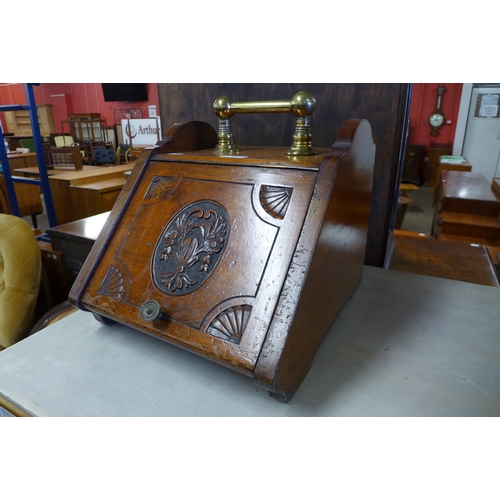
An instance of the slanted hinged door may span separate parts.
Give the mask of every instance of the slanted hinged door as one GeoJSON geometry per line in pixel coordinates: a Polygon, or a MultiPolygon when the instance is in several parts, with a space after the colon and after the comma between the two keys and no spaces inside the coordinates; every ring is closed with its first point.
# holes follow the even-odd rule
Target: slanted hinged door
{"type": "Polygon", "coordinates": [[[300,233],[318,173],[314,171],[279,168],[152,161],[148,166],[83,296],[82,302],[89,310],[124,323],[245,372],[252,372],[277,302],[300,233]]]}

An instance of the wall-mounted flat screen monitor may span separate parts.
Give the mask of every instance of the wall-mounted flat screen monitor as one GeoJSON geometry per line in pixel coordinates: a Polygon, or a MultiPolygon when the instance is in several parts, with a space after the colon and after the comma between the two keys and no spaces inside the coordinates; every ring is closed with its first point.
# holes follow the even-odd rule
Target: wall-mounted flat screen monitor
{"type": "Polygon", "coordinates": [[[104,99],[105,102],[126,101],[147,101],[148,98],[146,84],[144,83],[102,83],[102,87],[104,99]]]}

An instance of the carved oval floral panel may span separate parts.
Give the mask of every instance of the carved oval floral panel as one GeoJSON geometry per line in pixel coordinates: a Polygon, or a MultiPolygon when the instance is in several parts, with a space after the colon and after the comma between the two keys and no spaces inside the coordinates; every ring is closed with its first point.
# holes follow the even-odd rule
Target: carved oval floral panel
{"type": "Polygon", "coordinates": [[[184,295],[192,292],[201,286],[214,270],[221,256],[226,245],[229,232],[229,220],[226,210],[219,203],[212,201],[201,201],[186,206],[169,221],[158,242],[153,256],[152,267],[153,280],[158,289],[169,295],[184,295]]]}

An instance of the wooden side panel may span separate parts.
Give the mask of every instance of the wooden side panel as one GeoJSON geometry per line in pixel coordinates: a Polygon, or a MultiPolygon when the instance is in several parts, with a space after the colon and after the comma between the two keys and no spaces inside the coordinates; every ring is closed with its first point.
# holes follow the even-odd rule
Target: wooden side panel
{"type": "Polygon", "coordinates": [[[308,372],[318,347],[345,303],[354,293],[361,282],[369,217],[373,167],[375,152],[369,122],[350,119],[341,130],[336,144],[321,166],[321,173],[288,276],[254,373],[256,382],[269,390],[272,396],[283,401],[289,401],[308,372]],[[324,202],[330,198],[327,208],[324,202]],[[331,170],[337,170],[332,177],[331,170]]]}

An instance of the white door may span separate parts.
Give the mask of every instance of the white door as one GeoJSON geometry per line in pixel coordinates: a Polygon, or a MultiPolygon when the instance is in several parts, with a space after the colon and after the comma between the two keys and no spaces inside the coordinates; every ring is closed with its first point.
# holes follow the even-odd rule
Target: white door
{"type": "Polygon", "coordinates": [[[473,84],[463,145],[462,154],[471,163],[473,172],[480,172],[484,174],[489,183],[494,177],[500,177],[500,84],[490,84],[486,86],[482,84],[473,84]]]}

